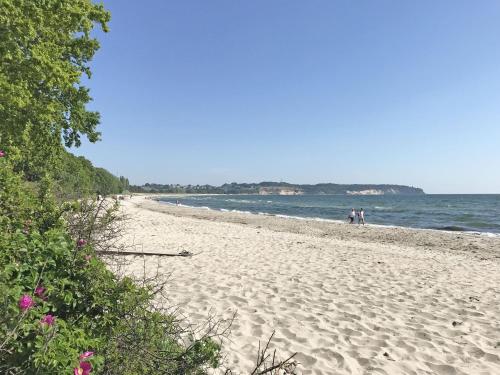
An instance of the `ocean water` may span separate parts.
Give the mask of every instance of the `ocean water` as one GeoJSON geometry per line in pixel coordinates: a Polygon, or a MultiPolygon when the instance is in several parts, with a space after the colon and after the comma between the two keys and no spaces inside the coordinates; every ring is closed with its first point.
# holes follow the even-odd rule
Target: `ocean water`
{"type": "Polygon", "coordinates": [[[261,195],[212,195],[177,197],[161,197],[160,201],[176,204],[176,201],[185,206],[202,207],[215,210],[247,212],[257,214],[266,214],[292,217],[311,218],[333,220],[346,220],[351,208],[364,209],[366,222],[373,224],[454,231],[465,231],[500,234],[500,195],[432,195],[401,196],[357,196],[335,195],[299,195],[295,196],[261,195]]]}

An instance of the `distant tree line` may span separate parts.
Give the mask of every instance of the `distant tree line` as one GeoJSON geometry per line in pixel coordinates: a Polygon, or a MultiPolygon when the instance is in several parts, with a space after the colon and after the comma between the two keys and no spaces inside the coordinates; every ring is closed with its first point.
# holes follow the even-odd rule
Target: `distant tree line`
{"type": "Polygon", "coordinates": [[[200,194],[222,194],[226,192],[220,187],[217,187],[209,185],[190,185],[168,184],[167,185],[151,183],[147,183],[141,186],[133,185],[129,187],[129,192],[146,193],[177,193],[200,194]]]}
{"type": "Polygon", "coordinates": [[[346,194],[350,191],[355,191],[376,190],[384,192],[384,194],[405,195],[413,195],[424,194],[423,189],[410,186],[400,185],[378,184],[336,184],[332,183],[310,184],[292,184],[284,182],[239,183],[232,182],[220,186],[204,185],[190,185],[168,184],[147,183],[141,186],[131,185],[129,190],[133,192],[152,193],[177,193],[200,194],[258,194],[264,189],[286,189],[298,191],[304,194],[312,194],[316,195],[323,194],[346,194]]]}
{"type": "Polygon", "coordinates": [[[89,160],[82,156],[77,156],[65,151],[62,155],[62,161],[54,173],[54,178],[57,182],[56,187],[57,195],[64,198],[75,198],[89,195],[98,194],[105,196],[111,194],[118,194],[129,190],[129,183],[128,179],[122,176],[118,177],[115,176],[104,168],[95,167],[89,160]]]}

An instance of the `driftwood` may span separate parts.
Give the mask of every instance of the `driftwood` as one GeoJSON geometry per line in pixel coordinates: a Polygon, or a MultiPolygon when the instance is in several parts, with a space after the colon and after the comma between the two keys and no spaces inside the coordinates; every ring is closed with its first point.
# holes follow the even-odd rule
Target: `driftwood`
{"type": "Polygon", "coordinates": [[[178,253],[162,253],[138,251],[117,251],[105,250],[101,250],[99,251],[95,251],[99,254],[112,255],[123,255],[130,256],[128,255],[137,256],[144,256],[142,255],[151,256],[164,256],[173,257],[177,256],[182,257],[190,257],[198,254],[194,254],[188,251],[184,250],[178,253]]]}

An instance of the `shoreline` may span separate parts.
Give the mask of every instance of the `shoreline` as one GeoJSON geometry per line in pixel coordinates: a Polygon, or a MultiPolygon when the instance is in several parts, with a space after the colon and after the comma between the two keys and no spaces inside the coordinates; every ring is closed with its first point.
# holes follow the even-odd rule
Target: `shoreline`
{"type": "Polygon", "coordinates": [[[384,228],[288,219],[259,215],[196,209],[163,204],[143,195],[122,201],[122,211],[131,218],[124,241],[145,252],[174,253],[186,250],[197,255],[186,258],[175,257],[133,256],[127,270],[130,274],[141,275],[144,270],[169,275],[168,302],[194,323],[202,323],[211,313],[226,319],[237,312],[230,339],[224,342],[229,367],[242,373],[251,368],[258,346],[276,331],[272,345],[283,358],[297,351],[298,374],[432,374],[500,374],[500,291],[500,239],[454,232],[398,228],[384,228]]]}
{"type": "Polygon", "coordinates": [[[421,248],[437,248],[444,251],[448,248],[469,252],[482,259],[486,257],[491,258],[500,257],[500,236],[481,235],[473,232],[443,231],[443,230],[369,224],[362,225],[354,224],[350,225],[342,221],[333,221],[285,218],[274,215],[261,215],[252,213],[234,212],[230,211],[226,212],[214,209],[189,206],[179,206],[162,202],[156,199],[165,195],[149,195],[144,197],[141,207],[152,211],[165,213],[178,217],[189,217],[195,219],[241,224],[257,228],[263,226],[279,232],[287,232],[301,234],[313,234],[328,238],[345,240],[349,239],[363,242],[390,243],[415,246],[421,248]],[[469,247],[463,246],[466,240],[469,247]],[[448,246],[443,246],[444,242],[448,246]]]}
{"type": "MultiPolygon", "coordinates": [[[[164,204],[192,209],[208,210],[212,211],[221,212],[237,213],[242,214],[267,216],[293,220],[301,220],[322,222],[340,224],[346,224],[346,222],[338,219],[329,219],[318,217],[305,217],[270,213],[266,212],[256,212],[236,210],[231,210],[219,208],[213,208],[206,206],[193,206],[181,204],[178,205],[174,203],[160,200],[161,197],[175,197],[175,195],[163,195],[159,196],[154,196],[153,200],[161,204],[164,204]]],[[[421,230],[443,232],[452,234],[457,233],[490,237],[496,237],[500,238],[500,233],[475,231],[473,230],[451,230],[435,228],[406,227],[404,226],[384,224],[368,223],[363,224],[366,226],[382,228],[396,228],[412,230],[421,230]]],[[[235,194],[180,194],[176,196],[192,196],[215,195],[237,195],[235,194]]],[[[359,225],[358,223],[354,223],[351,225],[359,225]]],[[[241,196],[245,194],[237,194],[241,196]]]]}
{"type": "MultiPolygon", "coordinates": [[[[345,221],[338,219],[331,219],[319,217],[310,217],[279,214],[275,214],[268,212],[255,212],[239,210],[235,209],[231,210],[220,208],[214,208],[206,206],[193,206],[181,204],[180,207],[209,210],[223,212],[230,212],[254,215],[259,215],[279,217],[287,219],[303,220],[336,223],[345,223],[345,221]]],[[[439,228],[435,227],[431,227],[427,228],[423,227],[415,227],[403,226],[395,224],[387,224],[367,223],[366,225],[383,228],[397,228],[421,230],[428,230],[441,232],[469,234],[490,237],[496,237],[500,238],[500,233],[475,230],[468,230],[464,229],[454,230],[447,229],[448,227],[439,228]]],[[[161,198],[195,197],[202,196],[231,196],[235,195],[239,196],[243,196],[246,194],[194,194],[185,193],[181,194],[157,194],[143,195],[148,196],[160,203],[165,204],[171,204],[177,206],[176,204],[172,202],[162,201],[161,198]]]]}

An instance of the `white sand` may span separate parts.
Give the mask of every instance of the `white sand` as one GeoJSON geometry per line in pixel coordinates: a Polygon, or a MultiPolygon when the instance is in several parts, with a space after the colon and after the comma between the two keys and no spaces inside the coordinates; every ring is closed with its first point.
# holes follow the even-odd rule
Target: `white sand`
{"type": "MultiPolygon", "coordinates": [[[[252,367],[259,340],[264,341],[276,329],[274,344],[282,357],[297,351],[300,374],[500,374],[500,239],[468,234],[394,228],[365,227],[200,210],[164,205],[140,196],[123,202],[123,209],[131,218],[126,241],[136,245],[136,250],[175,253],[185,250],[200,254],[189,258],[147,257],[146,266],[153,268],[158,261],[162,272],[172,272],[169,290],[169,302],[176,304],[195,321],[202,321],[211,310],[225,318],[237,309],[238,315],[232,329],[231,342],[226,343],[229,364],[243,373],[252,367]]],[[[136,257],[129,272],[141,270],[144,262],[136,257]]]]}

